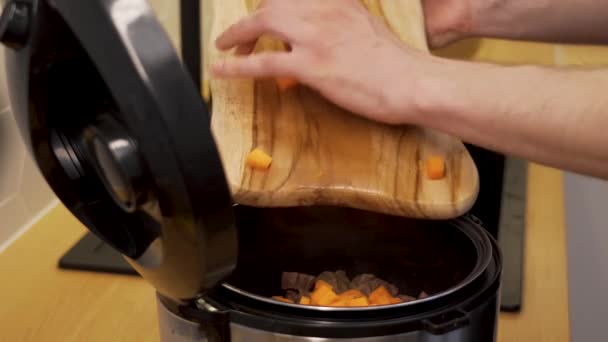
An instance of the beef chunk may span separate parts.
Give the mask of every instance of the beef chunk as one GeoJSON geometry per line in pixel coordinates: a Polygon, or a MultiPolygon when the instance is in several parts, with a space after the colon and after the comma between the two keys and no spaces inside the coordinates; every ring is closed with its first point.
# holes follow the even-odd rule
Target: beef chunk
{"type": "Polygon", "coordinates": [[[313,287],[316,279],[315,277],[307,274],[294,272],[283,272],[282,277],[282,282],[281,286],[283,290],[293,290],[297,291],[301,295],[308,295],[313,287]]]}
{"type": "Polygon", "coordinates": [[[410,296],[404,295],[399,295],[398,298],[404,303],[414,301],[417,299],[415,298],[410,296]]]}
{"type": "Polygon", "coordinates": [[[372,274],[362,274],[355,277],[352,282],[352,286],[362,292],[368,296],[375,290],[381,286],[384,286],[389,292],[392,296],[396,296],[399,294],[399,290],[396,286],[385,281],[379,278],[372,274]]]}

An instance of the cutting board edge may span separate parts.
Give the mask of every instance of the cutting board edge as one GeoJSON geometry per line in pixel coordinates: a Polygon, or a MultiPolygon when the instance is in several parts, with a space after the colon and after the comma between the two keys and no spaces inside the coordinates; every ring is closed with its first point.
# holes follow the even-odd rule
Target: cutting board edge
{"type": "Polygon", "coordinates": [[[234,193],[233,198],[237,204],[263,208],[274,208],[324,206],[339,206],[396,216],[424,219],[452,219],[466,214],[474,206],[479,194],[479,185],[471,193],[458,201],[442,204],[419,201],[412,201],[408,202],[396,200],[392,197],[384,196],[366,196],[364,202],[360,193],[355,190],[328,188],[319,189],[309,188],[286,192],[273,192],[270,197],[266,191],[245,190],[241,189],[234,193]],[[366,202],[384,203],[384,205],[374,205],[366,202]],[[416,208],[416,210],[408,210],[407,207],[416,208]]]}

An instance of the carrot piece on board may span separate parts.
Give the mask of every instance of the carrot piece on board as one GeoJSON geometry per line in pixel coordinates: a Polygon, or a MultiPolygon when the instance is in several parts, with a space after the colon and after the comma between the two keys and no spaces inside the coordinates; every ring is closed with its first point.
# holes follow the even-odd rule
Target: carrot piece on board
{"type": "Polygon", "coordinates": [[[432,157],[427,160],[427,173],[428,177],[432,180],[437,180],[441,179],[445,177],[446,168],[444,159],[440,157],[432,157]]]}
{"type": "Polygon", "coordinates": [[[298,83],[299,82],[295,79],[291,78],[277,78],[276,81],[278,88],[282,91],[286,91],[291,88],[295,87],[298,83]]]}
{"type": "Polygon", "coordinates": [[[262,169],[264,170],[269,168],[272,162],[272,157],[267,154],[260,149],[256,148],[249,153],[247,157],[247,165],[253,168],[258,169],[262,169]]]}

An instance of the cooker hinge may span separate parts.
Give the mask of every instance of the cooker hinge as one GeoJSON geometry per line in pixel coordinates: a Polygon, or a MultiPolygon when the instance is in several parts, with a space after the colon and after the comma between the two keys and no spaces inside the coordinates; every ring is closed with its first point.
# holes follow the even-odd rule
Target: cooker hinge
{"type": "Polygon", "coordinates": [[[466,326],[470,324],[470,314],[462,310],[456,310],[422,321],[424,330],[434,335],[443,335],[451,332],[466,326]]]}
{"type": "Polygon", "coordinates": [[[231,341],[230,324],[230,316],[229,311],[220,310],[207,302],[200,297],[196,302],[195,306],[190,305],[186,306],[181,306],[179,310],[183,317],[199,324],[202,335],[206,336],[208,342],[227,342],[231,341]]]}

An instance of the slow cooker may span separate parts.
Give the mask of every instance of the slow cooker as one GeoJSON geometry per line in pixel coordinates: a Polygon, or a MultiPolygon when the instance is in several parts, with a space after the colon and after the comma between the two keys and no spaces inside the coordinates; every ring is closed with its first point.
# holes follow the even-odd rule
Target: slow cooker
{"type": "Polygon", "coordinates": [[[8,82],[12,106],[22,137],[45,179],[64,205],[92,232],[121,253],[134,269],[156,289],[161,341],[402,341],[496,341],[502,259],[497,243],[478,220],[469,215],[446,221],[417,220],[342,207],[255,208],[233,202],[209,122],[210,115],[197,87],[198,79],[187,70],[146,0],[6,0],[0,23],[0,39],[6,47],[8,82]],[[275,300],[283,292],[282,277],[287,271],[315,275],[338,271],[351,277],[373,273],[412,299],[388,305],[345,307],[302,304],[275,300]]]}

